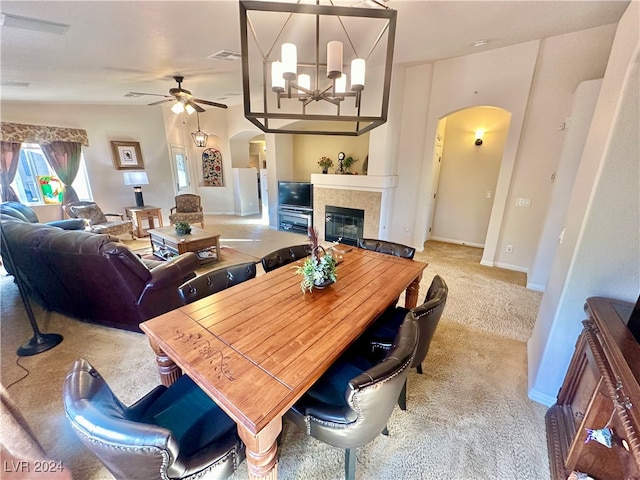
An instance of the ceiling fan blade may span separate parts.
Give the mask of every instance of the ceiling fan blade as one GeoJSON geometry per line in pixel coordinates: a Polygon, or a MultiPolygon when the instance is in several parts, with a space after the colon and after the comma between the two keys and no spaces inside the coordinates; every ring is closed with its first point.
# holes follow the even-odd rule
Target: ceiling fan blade
{"type": "Polygon", "coordinates": [[[227,105],[215,102],[199,99],[193,98],[192,101],[195,102],[201,103],[207,105],[213,106],[226,109],[227,107],[228,109],[227,105]]]}
{"type": "Polygon", "coordinates": [[[162,100],[148,104],[148,106],[152,106],[162,104],[168,102],[175,101],[175,99],[173,98],[167,98],[169,99],[162,100]]]}
{"type": "Polygon", "coordinates": [[[171,97],[168,95],[151,93],[137,92],[128,92],[126,96],[159,96],[169,98],[171,97]]]}
{"type": "Polygon", "coordinates": [[[192,101],[188,101],[187,104],[192,106],[197,112],[201,113],[205,111],[206,110],[192,101]]]}

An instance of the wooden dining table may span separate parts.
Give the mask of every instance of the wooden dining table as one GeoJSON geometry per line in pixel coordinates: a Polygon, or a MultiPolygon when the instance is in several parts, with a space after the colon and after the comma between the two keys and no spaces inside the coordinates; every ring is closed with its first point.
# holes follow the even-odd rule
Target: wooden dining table
{"type": "Polygon", "coordinates": [[[249,478],[277,479],[277,438],[281,431],[283,415],[384,310],[395,302],[401,293],[406,290],[405,307],[416,307],[420,282],[426,263],[355,248],[343,254],[337,269],[337,282],[325,288],[303,293],[300,288],[301,276],[295,273],[295,268],[301,261],[280,268],[142,323],[140,327],[147,336],[154,351],[162,383],[168,386],[183,374],[187,374],[236,422],[239,435],[245,444],[249,478]]]}

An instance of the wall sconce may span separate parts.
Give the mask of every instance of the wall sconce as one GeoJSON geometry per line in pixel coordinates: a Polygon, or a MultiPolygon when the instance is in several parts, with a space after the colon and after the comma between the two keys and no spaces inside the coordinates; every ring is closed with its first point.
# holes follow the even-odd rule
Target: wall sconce
{"type": "Polygon", "coordinates": [[[148,178],[146,172],[142,171],[138,172],[124,172],[124,185],[133,185],[134,193],[137,207],[143,207],[144,203],[142,193],[142,189],[141,185],[149,184],[148,178]]]}
{"type": "Polygon", "coordinates": [[[475,142],[474,142],[476,146],[479,146],[483,144],[483,140],[484,130],[480,129],[477,129],[475,133],[475,142]]]}

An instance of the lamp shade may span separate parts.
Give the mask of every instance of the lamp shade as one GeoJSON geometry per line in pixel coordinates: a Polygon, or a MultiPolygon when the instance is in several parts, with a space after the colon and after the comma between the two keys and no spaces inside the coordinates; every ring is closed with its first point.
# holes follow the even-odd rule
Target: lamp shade
{"type": "Polygon", "coordinates": [[[135,172],[123,172],[124,178],[124,185],[144,185],[149,184],[148,178],[146,172],[142,171],[135,172]]]}

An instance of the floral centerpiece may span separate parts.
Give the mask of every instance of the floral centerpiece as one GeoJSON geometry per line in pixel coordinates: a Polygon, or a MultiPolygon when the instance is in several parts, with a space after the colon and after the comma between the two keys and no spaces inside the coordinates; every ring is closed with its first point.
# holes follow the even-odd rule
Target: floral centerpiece
{"type": "Polygon", "coordinates": [[[318,161],[318,165],[322,168],[322,173],[328,173],[328,169],[332,167],[333,166],[333,162],[331,158],[324,156],[318,161]]]}
{"type": "Polygon", "coordinates": [[[311,255],[306,258],[302,266],[296,266],[296,273],[303,276],[300,286],[303,293],[310,292],[315,288],[323,288],[338,280],[336,271],[337,261],[330,253],[325,253],[323,247],[318,245],[318,240],[317,231],[312,227],[308,227],[311,250],[311,255]],[[323,254],[320,254],[321,249],[323,254]]]}

